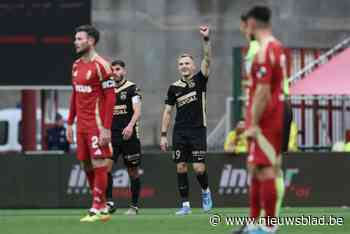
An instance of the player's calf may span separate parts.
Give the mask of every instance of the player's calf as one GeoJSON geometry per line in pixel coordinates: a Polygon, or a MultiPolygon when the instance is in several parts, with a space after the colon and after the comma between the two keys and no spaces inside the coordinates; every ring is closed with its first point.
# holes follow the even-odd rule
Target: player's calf
{"type": "MultiPolygon", "coordinates": [[[[277,177],[275,168],[274,168],[270,166],[268,167],[263,167],[259,170],[258,175],[258,176],[260,183],[260,204],[264,204],[264,209],[266,218],[267,217],[276,217],[277,205],[277,201],[278,197],[277,194],[276,179],[277,177]]],[[[259,233],[268,233],[263,231],[270,230],[274,230],[276,227],[270,224],[266,228],[266,230],[260,230],[258,231],[262,231],[259,233]]]]}
{"type": "Polygon", "coordinates": [[[193,166],[197,176],[197,179],[202,189],[202,195],[201,193],[202,201],[202,207],[205,213],[212,209],[213,204],[211,196],[211,194],[208,183],[208,176],[205,165],[204,163],[194,163],[193,166]]]}
{"type": "Polygon", "coordinates": [[[93,159],[92,161],[94,168],[95,177],[94,180],[93,201],[93,208],[95,208],[99,210],[102,209],[106,208],[106,192],[108,179],[107,172],[107,160],[105,159],[93,159]]]}
{"type": "Polygon", "coordinates": [[[130,207],[129,212],[125,212],[128,214],[137,214],[139,205],[138,205],[141,188],[141,183],[139,171],[139,167],[138,166],[136,167],[130,167],[128,168],[128,172],[130,179],[130,186],[132,198],[132,204],[130,207]]]}
{"type": "Polygon", "coordinates": [[[107,200],[106,205],[108,209],[108,213],[111,214],[115,213],[116,212],[116,208],[115,204],[113,200],[113,176],[112,174],[113,160],[108,160],[107,171],[108,169],[107,180],[106,197],[107,200]]]}
{"type": "Polygon", "coordinates": [[[178,165],[177,163],[177,171],[178,189],[180,194],[182,205],[182,206],[176,213],[176,215],[186,215],[191,213],[191,211],[189,199],[189,185],[187,171],[187,165],[183,163],[179,163],[178,165]]]}

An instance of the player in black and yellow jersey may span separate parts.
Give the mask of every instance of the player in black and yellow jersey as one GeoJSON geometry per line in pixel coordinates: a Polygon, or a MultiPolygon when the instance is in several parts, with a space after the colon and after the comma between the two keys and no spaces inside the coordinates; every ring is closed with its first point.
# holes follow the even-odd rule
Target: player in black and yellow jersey
{"type": "Polygon", "coordinates": [[[130,184],[132,199],[131,205],[126,214],[131,215],[136,215],[138,212],[138,203],[141,186],[139,171],[139,167],[141,160],[141,147],[139,135],[139,119],[141,115],[141,94],[135,83],[128,81],[125,77],[127,72],[125,62],[121,60],[116,60],[112,62],[112,70],[114,74],[116,82],[116,86],[115,90],[116,94],[116,103],[114,107],[112,127],[111,130],[112,132],[113,160],[110,160],[109,167],[107,195],[109,210],[112,214],[116,209],[112,200],[113,180],[111,172],[112,166],[114,161],[116,163],[120,155],[123,157],[124,163],[128,170],[130,180],[130,184]]]}
{"type": "Polygon", "coordinates": [[[187,163],[193,163],[193,167],[202,190],[202,207],[205,212],[209,211],[212,207],[212,202],[211,195],[208,184],[208,176],[205,161],[205,156],[207,147],[206,140],[206,111],[206,100],[207,84],[209,77],[209,66],[211,54],[211,50],[208,26],[200,26],[200,33],[203,38],[203,47],[204,55],[199,72],[195,72],[196,68],[193,58],[190,54],[185,53],[178,57],[177,62],[178,70],[181,76],[181,78],[170,86],[168,90],[162,120],[160,144],[162,151],[166,151],[168,144],[167,133],[170,123],[173,108],[175,105],[177,111],[175,121],[173,135],[173,159],[176,164],[178,183],[178,187],[182,202],[182,208],[175,214],[184,215],[191,213],[189,198],[189,186],[187,172],[188,170],[187,163]]]}

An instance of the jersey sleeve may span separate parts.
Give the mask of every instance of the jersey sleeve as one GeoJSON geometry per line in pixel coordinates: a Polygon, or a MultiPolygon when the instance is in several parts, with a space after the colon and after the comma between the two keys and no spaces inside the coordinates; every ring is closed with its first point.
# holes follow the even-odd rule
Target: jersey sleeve
{"type": "Polygon", "coordinates": [[[69,113],[68,117],[67,122],[68,125],[72,125],[74,122],[74,120],[76,116],[76,94],[74,88],[75,88],[73,84],[73,90],[71,96],[69,109],[69,113]]]}
{"type": "Polygon", "coordinates": [[[174,106],[176,102],[176,98],[172,88],[172,86],[170,86],[168,90],[165,102],[165,104],[169,105],[174,106]]]}
{"type": "Polygon", "coordinates": [[[111,128],[113,115],[113,110],[115,103],[115,92],[114,90],[115,86],[115,82],[112,75],[112,71],[110,65],[110,64],[103,60],[100,60],[97,64],[97,70],[101,84],[102,90],[103,90],[104,100],[104,105],[105,113],[104,120],[103,124],[104,128],[109,129],[111,128]]]}
{"type": "Polygon", "coordinates": [[[131,87],[130,86],[129,93],[130,94],[128,94],[131,99],[133,104],[136,103],[140,103],[142,98],[142,97],[139,87],[138,89],[136,85],[135,85],[131,87]]]}
{"type": "Polygon", "coordinates": [[[103,63],[98,63],[97,67],[98,65],[97,72],[99,73],[99,77],[101,84],[103,90],[113,88],[115,87],[115,82],[113,78],[112,71],[110,65],[106,62],[103,63]]]}
{"type": "Polygon", "coordinates": [[[204,86],[205,88],[209,79],[208,78],[208,77],[205,76],[202,72],[203,71],[199,71],[195,76],[197,80],[197,81],[200,85],[200,86],[204,88],[204,86]]]}
{"type": "Polygon", "coordinates": [[[130,96],[131,98],[138,97],[141,99],[142,99],[142,97],[140,89],[135,85],[131,87],[130,90],[130,96]]]}
{"type": "Polygon", "coordinates": [[[260,84],[271,84],[272,82],[272,62],[271,64],[268,54],[273,51],[270,51],[270,50],[266,52],[265,61],[262,63],[258,63],[257,66],[256,73],[255,75],[257,79],[257,83],[260,84]]]}

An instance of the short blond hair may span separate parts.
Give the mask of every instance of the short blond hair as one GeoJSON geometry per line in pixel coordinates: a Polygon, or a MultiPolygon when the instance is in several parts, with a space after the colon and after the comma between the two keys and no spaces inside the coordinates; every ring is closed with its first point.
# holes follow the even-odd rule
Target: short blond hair
{"type": "Polygon", "coordinates": [[[177,61],[178,61],[183,58],[187,57],[193,60],[194,62],[194,59],[192,55],[189,53],[185,52],[181,54],[177,57],[177,61]]]}

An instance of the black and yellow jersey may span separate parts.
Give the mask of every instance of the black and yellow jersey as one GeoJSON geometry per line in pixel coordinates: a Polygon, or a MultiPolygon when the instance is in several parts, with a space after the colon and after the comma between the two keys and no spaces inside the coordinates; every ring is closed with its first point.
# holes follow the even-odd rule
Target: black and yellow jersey
{"type": "MultiPolygon", "coordinates": [[[[116,103],[114,107],[113,116],[112,126],[111,130],[114,131],[123,131],[124,128],[128,125],[131,120],[134,113],[133,107],[133,103],[137,98],[140,102],[141,96],[140,91],[137,87],[135,83],[125,80],[119,87],[115,88],[116,96],[116,103]]],[[[136,129],[138,124],[136,124],[135,127],[136,129]]]]}
{"type": "Polygon", "coordinates": [[[207,125],[206,121],[207,109],[206,93],[206,89],[208,78],[203,75],[201,71],[200,71],[190,79],[181,78],[169,87],[165,103],[172,106],[176,105],[176,109],[177,111],[175,120],[174,129],[182,129],[206,127],[207,125]]]}

